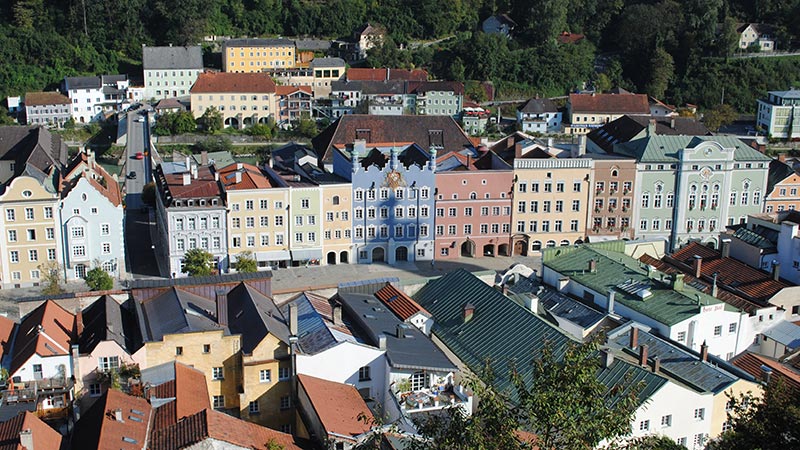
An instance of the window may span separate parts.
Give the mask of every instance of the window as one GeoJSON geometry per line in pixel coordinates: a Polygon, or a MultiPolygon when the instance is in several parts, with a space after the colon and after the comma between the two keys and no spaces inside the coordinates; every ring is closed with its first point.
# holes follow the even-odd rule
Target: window
{"type": "Polygon", "coordinates": [[[98,370],[102,372],[108,372],[114,370],[118,370],[120,366],[119,364],[119,360],[118,356],[113,356],[109,357],[102,357],[98,358],[98,370]]]}
{"type": "Polygon", "coordinates": [[[32,208],[25,208],[25,219],[28,220],[34,220],[34,209],[32,208]]]}
{"type": "Polygon", "coordinates": [[[576,192],[580,192],[581,190],[581,183],[579,182],[573,182],[573,191],[576,192]]]}
{"type": "Polygon", "coordinates": [[[250,403],[249,401],[249,406],[248,410],[250,415],[255,415],[259,414],[259,405],[257,401],[251,401],[250,403]]]}
{"type": "Polygon", "coordinates": [[[73,257],[82,257],[86,256],[85,246],[74,246],[72,249],[72,253],[73,257]]]}
{"type": "Polygon", "coordinates": [[[687,443],[687,438],[685,437],[681,437],[676,440],[677,444],[681,445],[685,447],[686,447],[687,443]]]}
{"type": "Polygon", "coordinates": [[[650,421],[648,420],[642,420],[641,422],[640,420],[639,429],[641,431],[645,431],[649,430],[650,426],[650,421]]]}
{"type": "Polygon", "coordinates": [[[714,327],[714,336],[721,336],[722,334],[722,326],[720,325],[714,327]]]}
{"type": "Polygon", "coordinates": [[[102,253],[105,254],[110,254],[111,252],[111,244],[107,242],[103,242],[105,243],[102,243],[102,253]]]}
{"type": "Polygon", "coordinates": [[[564,192],[565,190],[565,186],[563,182],[560,182],[556,183],[556,191],[559,192],[564,192]]]}
{"type": "Polygon", "coordinates": [[[206,354],[210,353],[211,347],[211,345],[209,344],[204,344],[203,347],[203,353],[206,354]]]}
{"type": "Polygon", "coordinates": [[[7,209],[6,212],[6,220],[9,221],[15,221],[15,210],[11,209],[7,209]]]}
{"type": "Polygon", "coordinates": [[[54,248],[50,248],[48,249],[47,250],[47,254],[48,260],[50,260],[51,261],[56,259],[56,251],[54,248]]]}
{"type": "Polygon", "coordinates": [[[101,395],[102,391],[100,383],[93,383],[89,384],[89,395],[92,397],[97,397],[101,395]]]}
{"type": "Polygon", "coordinates": [[[84,238],[85,234],[84,229],[85,228],[81,226],[71,227],[71,237],[74,238],[84,238]]]}
{"type": "Polygon", "coordinates": [[[214,395],[213,398],[213,408],[216,409],[224,408],[225,406],[225,399],[223,395],[214,395]]]}
{"type": "Polygon", "coordinates": [[[102,224],[101,225],[101,235],[109,235],[110,233],[110,225],[106,223],[102,224]]]}
{"type": "Polygon", "coordinates": [[[212,370],[212,380],[223,380],[224,376],[223,367],[213,367],[212,370]]]}
{"type": "Polygon", "coordinates": [[[641,204],[642,208],[649,208],[649,194],[644,194],[642,195],[641,204]]]}
{"type": "Polygon", "coordinates": [[[697,448],[702,446],[705,440],[705,434],[701,433],[700,434],[696,434],[694,437],[694,447],[697,448]]]}
{"type": "Polygon", "coordinates": [[[368,366],[364,366],[359,369],[359,381],[366,381],[371,380],[370,373],[370,367],[368,366]]]}
{"type": "Polygon", "coordinates": [[[572,211],[575,212],[579,212],[580,210],[580,200],[573,200],[572,203],[572,211]]]}
{"type": "Polygon", "coordinates": [[[263,369],[259,371],[259,381],[262,383],[270,383],[271,381],[271,370],[269,369],[263,369]]]}
{"type": "Polygon", "coordinates": [[[290,377],[290,369],[287,367],[280,367],[279,370],[279,381],[285,381],[289,379],[290,377]]]}
{"type": "Polygon", "coordinates": [[[677,333],[677,341],[680,342],[685,342],[686,338],[686,333],[685,331],[681,331],[677,333]]]}
{"type": "Polygon", "coordinates": [[[699,408],[694,410],[694,419],[700,421],[704,420],[705,412],[704,408],[699,408]]]}
{"type": "Polygon", "coordinates": [[[15,230],[9,230],[8,233],[8,241],[11,242],[16,242],[17,240],[17,231],[15,230]]]}
{"type": "Polygon", "coordinates": [[[44,215],[46,219],[50,219],[53,218],[53,208],[51,207],[44,207],[44,215]]]}
{"type": "Polygon", "coordinates": [[[183,348],[182,346],[178,346],[177,348],[176,346],[175,352],[176,356],[180,356],[183,355],[183,348]]]}
{"type": "Polygon", "coordinates": [[[661,417],[661,424],[662,428],[670,427],[672,424],[672,416],[670,415],[666,415],[661,417]]]}

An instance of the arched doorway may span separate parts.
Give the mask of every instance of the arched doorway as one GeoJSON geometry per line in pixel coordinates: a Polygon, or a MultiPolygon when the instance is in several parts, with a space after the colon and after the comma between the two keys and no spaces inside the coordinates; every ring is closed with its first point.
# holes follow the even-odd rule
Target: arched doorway
{"type": "Polygon", "coordinates": [[[269,117],[262,117],[258,119],[258,123],[261,124],[268,124],[269,122],[269,117]]]}
{"type": "Polygon", "coordinates": [[[401,246],[396,248],[395,255],[395,260],[398,261],[407,261],[408,259],[408,251],[407,247],[403,246],[401,246]]]}
{"type": "Polygon", "coordinates": [[[498,254],[502,256],[510,256],[509,253],[509,245],[507,244],[500,244],[498,247],[498,254]]]}
{"type": "Polygon", "coordinates": [[[469,239],[462,243],[460,251],[462,257],[475,257],[475,242],[469,239]]]}
{"type": "Polygon", "coordinates": [[[531,249],[534,251],[540,251],[542,247],[542,243],[541,242],[537,240],[532,243],[532,245],[531,249]]]}
{"type": "Polygon", "coordinates": [[[245,117],[243,120],[244,127],[245,126],[250,126],[254,124],[254,118],[252,117],[245,117]]]}
{"type": "Polygon", "coordinates": [[[348,262],[348,252],[346,251],[341,251],[339,257],[339,262],[343,264],[347,264],[348,262]]]}
{"type": "Polygon", "coordinates": [[[383,248],[381,247],[377,247],[373,249],[372,254],[372,262],[383,262],[385,259],[385,252],[383,248]]]}
{"type": "Polygon", "coordinates": [[[528,245],[526,239],[519,239],[514,242],[513,247],[513,255],[527,256],[528,250],[528,245]]]}
{"type": "Polygon", "coordinates": [[[238,129],[239,127],[239,123],[238,119],[233,117],[230,117],[225,119],[224,124],[225,126],[232,127],[238,129]]]}
{"type": "Polygon", "coordinates": [[[570,242],[567,240],[563,240],[560,242],[560,246],[570,246],[570,242]]]}
{"type": "Polygon", "coordinates": [[[556,246],[556,242],[553,240],[549,240],[548,242],[547,240],[546,247],[549,248],[554,248],[556,246]]]}
{"type": "Polygon", "coordinates": [[[483,246],[483,255],[485,256],[489,256],[494,257],[495,255],[494,251],[495,249],[493,244],[487,244],[483,246]]]}
{"type": "Polygon", "coordinates": [[[575,241],[575,245],[579,245],[583,244],[583,240],[582,239],[578,239],[575,241]]]}
{"type": "Polygon", "coordinates": [[[337,261],[337,256],[335,252],[329,252],[327,255],[327,264],[331,265],[335,265],[337,261]]]}

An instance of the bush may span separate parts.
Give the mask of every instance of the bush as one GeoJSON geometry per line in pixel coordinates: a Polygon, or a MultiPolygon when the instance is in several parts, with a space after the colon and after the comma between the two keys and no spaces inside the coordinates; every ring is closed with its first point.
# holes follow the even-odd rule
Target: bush
{"type": "Polygon", "coordinates": [[[113,288],[113,279],[106,271],[99,267],[95,267],[86,274],[85,281],[87,285],[92,291],[109,290],[113,288]]]}

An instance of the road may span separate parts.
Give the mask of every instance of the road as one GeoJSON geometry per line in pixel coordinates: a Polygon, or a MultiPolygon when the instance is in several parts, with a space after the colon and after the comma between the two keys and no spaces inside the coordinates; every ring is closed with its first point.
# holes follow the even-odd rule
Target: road
{"type": "Polygon", "coordinates": [[[146,166],[147,158],[141,159],[136,159],[136,154],[141,153],[144,155],[148,148],[146,143],[149,131],[148,123],[136,121],[145,118],[140,113],[141,109],[127,114],[128,128],[128,137],[126,151],[125,173],[128,177],[126,181],[126,206],[128,210],[133,209],[140,209],[144,206],[141,200],[141,194],[143,187],[148,181],[146,170],[146,166]],[[136,178],[129,178],[131,173],[136,173],[136,178]]]}

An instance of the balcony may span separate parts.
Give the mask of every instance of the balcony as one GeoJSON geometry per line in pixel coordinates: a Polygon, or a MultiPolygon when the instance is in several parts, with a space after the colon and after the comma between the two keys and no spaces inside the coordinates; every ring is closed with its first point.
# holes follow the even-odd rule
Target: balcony
{"type": "Polygon", "coordinates": [[[471,411],[472,395],[462,386],[455,387],[452,385],[440,386],[442,387],[427,388],[416,391],[398,392],[395,394],[398,398],[403,412],[412,414],[421,412],[432,411],[456,405],[460,406],[467,411],[471,411]]]}

